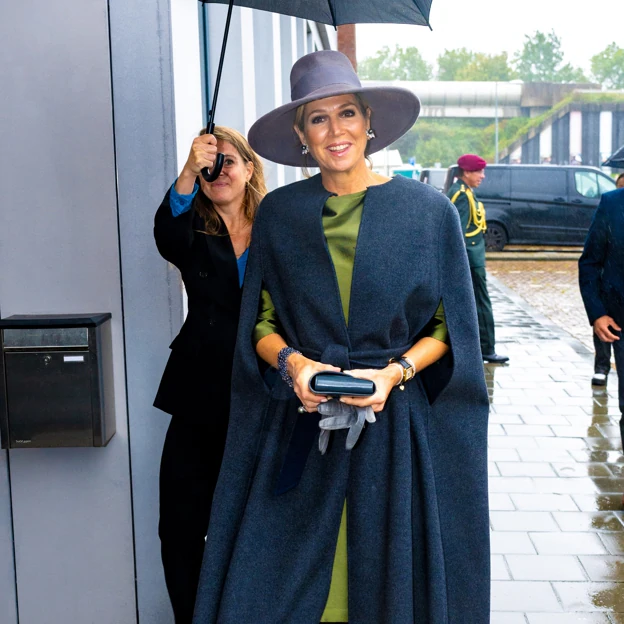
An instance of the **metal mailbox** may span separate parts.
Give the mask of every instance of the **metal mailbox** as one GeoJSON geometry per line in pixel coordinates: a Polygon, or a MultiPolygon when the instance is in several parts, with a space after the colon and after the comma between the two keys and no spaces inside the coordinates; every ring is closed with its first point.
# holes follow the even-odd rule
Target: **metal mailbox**
{"type": "Polygon", "coordinates": [[[0,439],[2,448],[80,447],[106,446],[115,432],[112,348],[110,313],[68,315],[15,315],[0,320],[1,341],[0,376],[0,439]]]}

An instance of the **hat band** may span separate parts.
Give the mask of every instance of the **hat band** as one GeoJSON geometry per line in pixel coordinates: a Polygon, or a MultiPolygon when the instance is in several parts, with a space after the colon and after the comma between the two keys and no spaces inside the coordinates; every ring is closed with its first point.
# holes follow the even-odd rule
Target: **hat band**
{"type": "Polygon", "coordinates": [[[307,72],[303,74],[299,81],[291,86],[291,100],[294,101],[304,98],[315,91],[333,84],[344,84],[356,88],[360,88],[361,84],[352,68],[332,67],[331,70],[319,67],[314,71],[307,72]]]}

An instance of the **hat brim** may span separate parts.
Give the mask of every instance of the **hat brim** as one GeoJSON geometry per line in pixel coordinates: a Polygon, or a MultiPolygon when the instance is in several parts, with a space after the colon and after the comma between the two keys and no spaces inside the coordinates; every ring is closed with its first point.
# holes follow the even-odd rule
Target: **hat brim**
{"type": "Polygon", "coordinates": [[[293,127],[297,108],[310,102],[340,95],[353,94],[361,94],[372,110],[371,125],[377,136],[369,141],[367,153],[371,154],[381,150],[390,145],[406,133],[414,124],[420,114],[420,102],[417,96],[407,89],[396,87],[360,87],[332,84],[321,88],[300,99],[281,106],[259,118],[251,127],[248,134],[248,140],[252,148],[261,156],[275,163],[298,167],[314,167],[319,166],[311,155],[301,155],[301,143],[293,127]]]}

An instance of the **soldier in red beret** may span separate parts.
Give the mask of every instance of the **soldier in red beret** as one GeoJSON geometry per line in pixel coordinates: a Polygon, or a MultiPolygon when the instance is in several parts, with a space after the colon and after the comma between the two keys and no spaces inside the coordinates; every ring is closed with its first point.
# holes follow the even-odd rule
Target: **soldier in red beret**
{"type": "Polygon", "coordinates": [[[481,348],[484,361],[492,363],[503,363],[508,361],[509,357],[496,354],[494,322],[491,303],[487,288],[485,261],[485,253],[486,249],[484,233],[487,228],[483,204],[477,200],[474,191],[485,177],[486,160],[474,154],[465,154],[458,159],[458,168],[457,179],[448,191],[448,196],[458,210],[464,234],[477,308],[481,348]]]}

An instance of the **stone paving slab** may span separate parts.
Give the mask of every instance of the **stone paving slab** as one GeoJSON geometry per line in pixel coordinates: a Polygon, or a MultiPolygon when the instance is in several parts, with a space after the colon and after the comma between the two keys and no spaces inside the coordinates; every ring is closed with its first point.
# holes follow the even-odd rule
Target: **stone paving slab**
{"type": "Polygon", "coordinates": [[[489,456],[492,557],[492,624],[624,624],[624,512],[621,505],[624,488],[624,461],[618,427],[619,416],[616,373],[611,374],[605,390],[592,389],[593,351],[494,277],[488,282],[496,321],[497,351],[511,356],[508,366],[485,365],[485,372],[491,404],[489,456]]]}
{"type": "Polygon", "coordinates": [[[533,259],[525,261],[488,261],[488,272],[548,318],[553,323],[564,329],[588,347],[593,350],[592,331],[587,319],[578,285],[578,260],[542,261],[533,259]]]}

